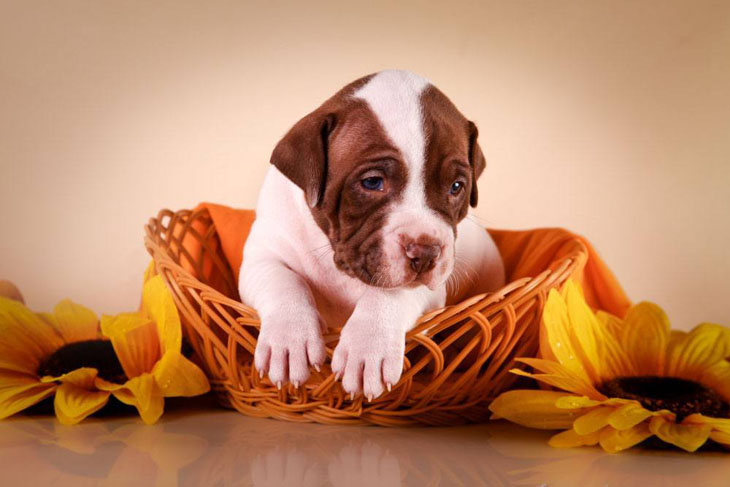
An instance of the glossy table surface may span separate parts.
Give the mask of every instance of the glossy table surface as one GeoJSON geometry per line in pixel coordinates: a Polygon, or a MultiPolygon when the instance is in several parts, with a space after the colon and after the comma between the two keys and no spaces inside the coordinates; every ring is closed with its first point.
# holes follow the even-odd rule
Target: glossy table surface
{"type": "Polygon", "coordinates": [[[515,485],[534,486],[730,486],[730,452],[705,452],[692,455],[679,452],[639,449],[610,456],[597,448],[558,450],[545,445],[551,433],[528,430],[503,422],[459,427],[392,429],[372,427],[301,424],[245,417],[205,402],[193,408],[172,408],[157,425],[146,426],[135,416],[92,418],[77,426],[63,427],[50,416],[21,416],[0,422],[0,486],[50,485],[89,486],[96,485],[175,486],[320,486],[333,485],[378,487],[444,485],[487,486],[515,485]]]}

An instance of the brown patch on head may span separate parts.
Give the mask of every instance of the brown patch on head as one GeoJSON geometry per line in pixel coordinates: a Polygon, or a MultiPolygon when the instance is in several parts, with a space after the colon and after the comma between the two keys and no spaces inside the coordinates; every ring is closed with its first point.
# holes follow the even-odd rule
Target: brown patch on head
{"type": "Polygon", "coordinates": [[[476,140],[478,133],[475,125],[464,117],[453,104],[440,90],[431,85],[424,90],[421,96],[423,111],[424,132],[426,141],[425,167],[424,172],[427,203],[447,221],[454,228],[467,214],[469,205],[476,207],[478,197],[477,180],[485,168],[486,163],[482,152],[476,140]]]}
{"type": "Polygon", "coordinates": [[[318,108],[298,121],[285,135],[279,142],[273,151],[270,162],[278,168],[284,175],[303,190],[308,203],[312,207],[316,206],[322,198],[326,183],[330,138],[338,122],[338,117],[345,112],[350,102],[349,95],[355,90],[367,82],[373,76],[371,75],[359,79],[349,84],[326,101],[318,108]]]}
{"type": "Polygon", "coordinates": [[[351,83],[298,122],[277,145],[271,157],[271,163],[304,191],[314,219],[330,240],[334,252],[334,261],[339,269],[368,283],[372,283],[381,264],[382,254],[380,231],[384,224],[388,203],[397,198],[405,185],[407,174],[400,152],[390,140],[366,102],[351,96],[355,91],[369,80],[369,76],[351,83]],[[363,178],[383,176],[383,191],[366,190],[362,185],[363,178]]]}

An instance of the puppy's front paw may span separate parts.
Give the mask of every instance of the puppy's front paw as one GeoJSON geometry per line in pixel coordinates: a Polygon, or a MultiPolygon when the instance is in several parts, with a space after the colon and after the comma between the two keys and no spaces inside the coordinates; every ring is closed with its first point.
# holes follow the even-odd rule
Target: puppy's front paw
{"type": "Polygon", "coordinates": [[[296,318],[286,317],[262,317],[262,323],[254,357],[255,366],[261,375],[268,373],[269,379],[280,388],[288,381],[296,387],[306,382],[310,375],[309,364],[318,371],[326,358],[325,346],[321,333],[321,327],[317,319],[301,321],[296,318]]]}
{"type": "Polygon", "coordinates": [[[386,388],[389,389],[399,381],[402,372],[405,344],[405,333],[401,328],[378,325],[374,325],[370,322],[359,322],[350,320],[342,330],[340,340],[334,352],[332,362],[332,370],[337,376],[342,378],[342,383],[344,390],[352,395],[361,392],[371,401],[382,394],[386,388]]]}

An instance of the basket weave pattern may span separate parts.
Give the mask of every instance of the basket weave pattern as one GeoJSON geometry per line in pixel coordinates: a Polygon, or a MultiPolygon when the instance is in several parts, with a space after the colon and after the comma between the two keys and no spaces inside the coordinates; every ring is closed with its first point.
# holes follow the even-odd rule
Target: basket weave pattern
{"type": "Polygon", "coordinates": [[[174,212],[164,209],[146,225],[145,245],[155,262],[156,270],[168,284],[180,313],[185,335],[208,376],[221,404],[251,416],[275,418],[292,421],[337,424],[366,423],[391,426],[421,424],[447,425],[484,421],[488,416],[486,404],[518,379],[507,371],[516,365],[512,359],[521,356],[534,356],[538,345],[539,322],[544,301],[549,290],[560,286],[574,271],[582,256],[579,250],[535,277],[515,280],[495,293],[476,295],[458,304],[430,312],[419,319],[415,328],[407,334],[403,376],[393,390],[370,402],[360,395],[351,400],[333,376],[329,364],[340,330],[330,330],[325,336],[328,358],[320,373],[315,370],[306,384],[297,388],[286,386],[279,390],[267,378],[261,379],[252,364],[260,323],[256,311],[240,302],[234,275],[221,249],[221,244],[208,210],[174,212]]]}

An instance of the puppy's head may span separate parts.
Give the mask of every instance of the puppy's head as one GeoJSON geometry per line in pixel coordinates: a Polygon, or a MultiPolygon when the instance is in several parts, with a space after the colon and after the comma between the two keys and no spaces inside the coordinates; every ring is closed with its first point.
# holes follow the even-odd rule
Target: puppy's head
{"type": "Polygon", "coordinates": [[[446,280],[454,268],[456,225],[467,215],[468,207],[477,205],[477,179],[485,167],[485,160],[477,141],[477,128],[459,112],[446,96],[424,79],[406,71],[385,71],[353,82],[297,123],[279,143],[273,152],[271,162],[287,177],[302,189],[315,220],[329,238],[334,251],[334,261],[339,269],[373,286],[390,287],[425,285],[434,289],[446,280]]]}

